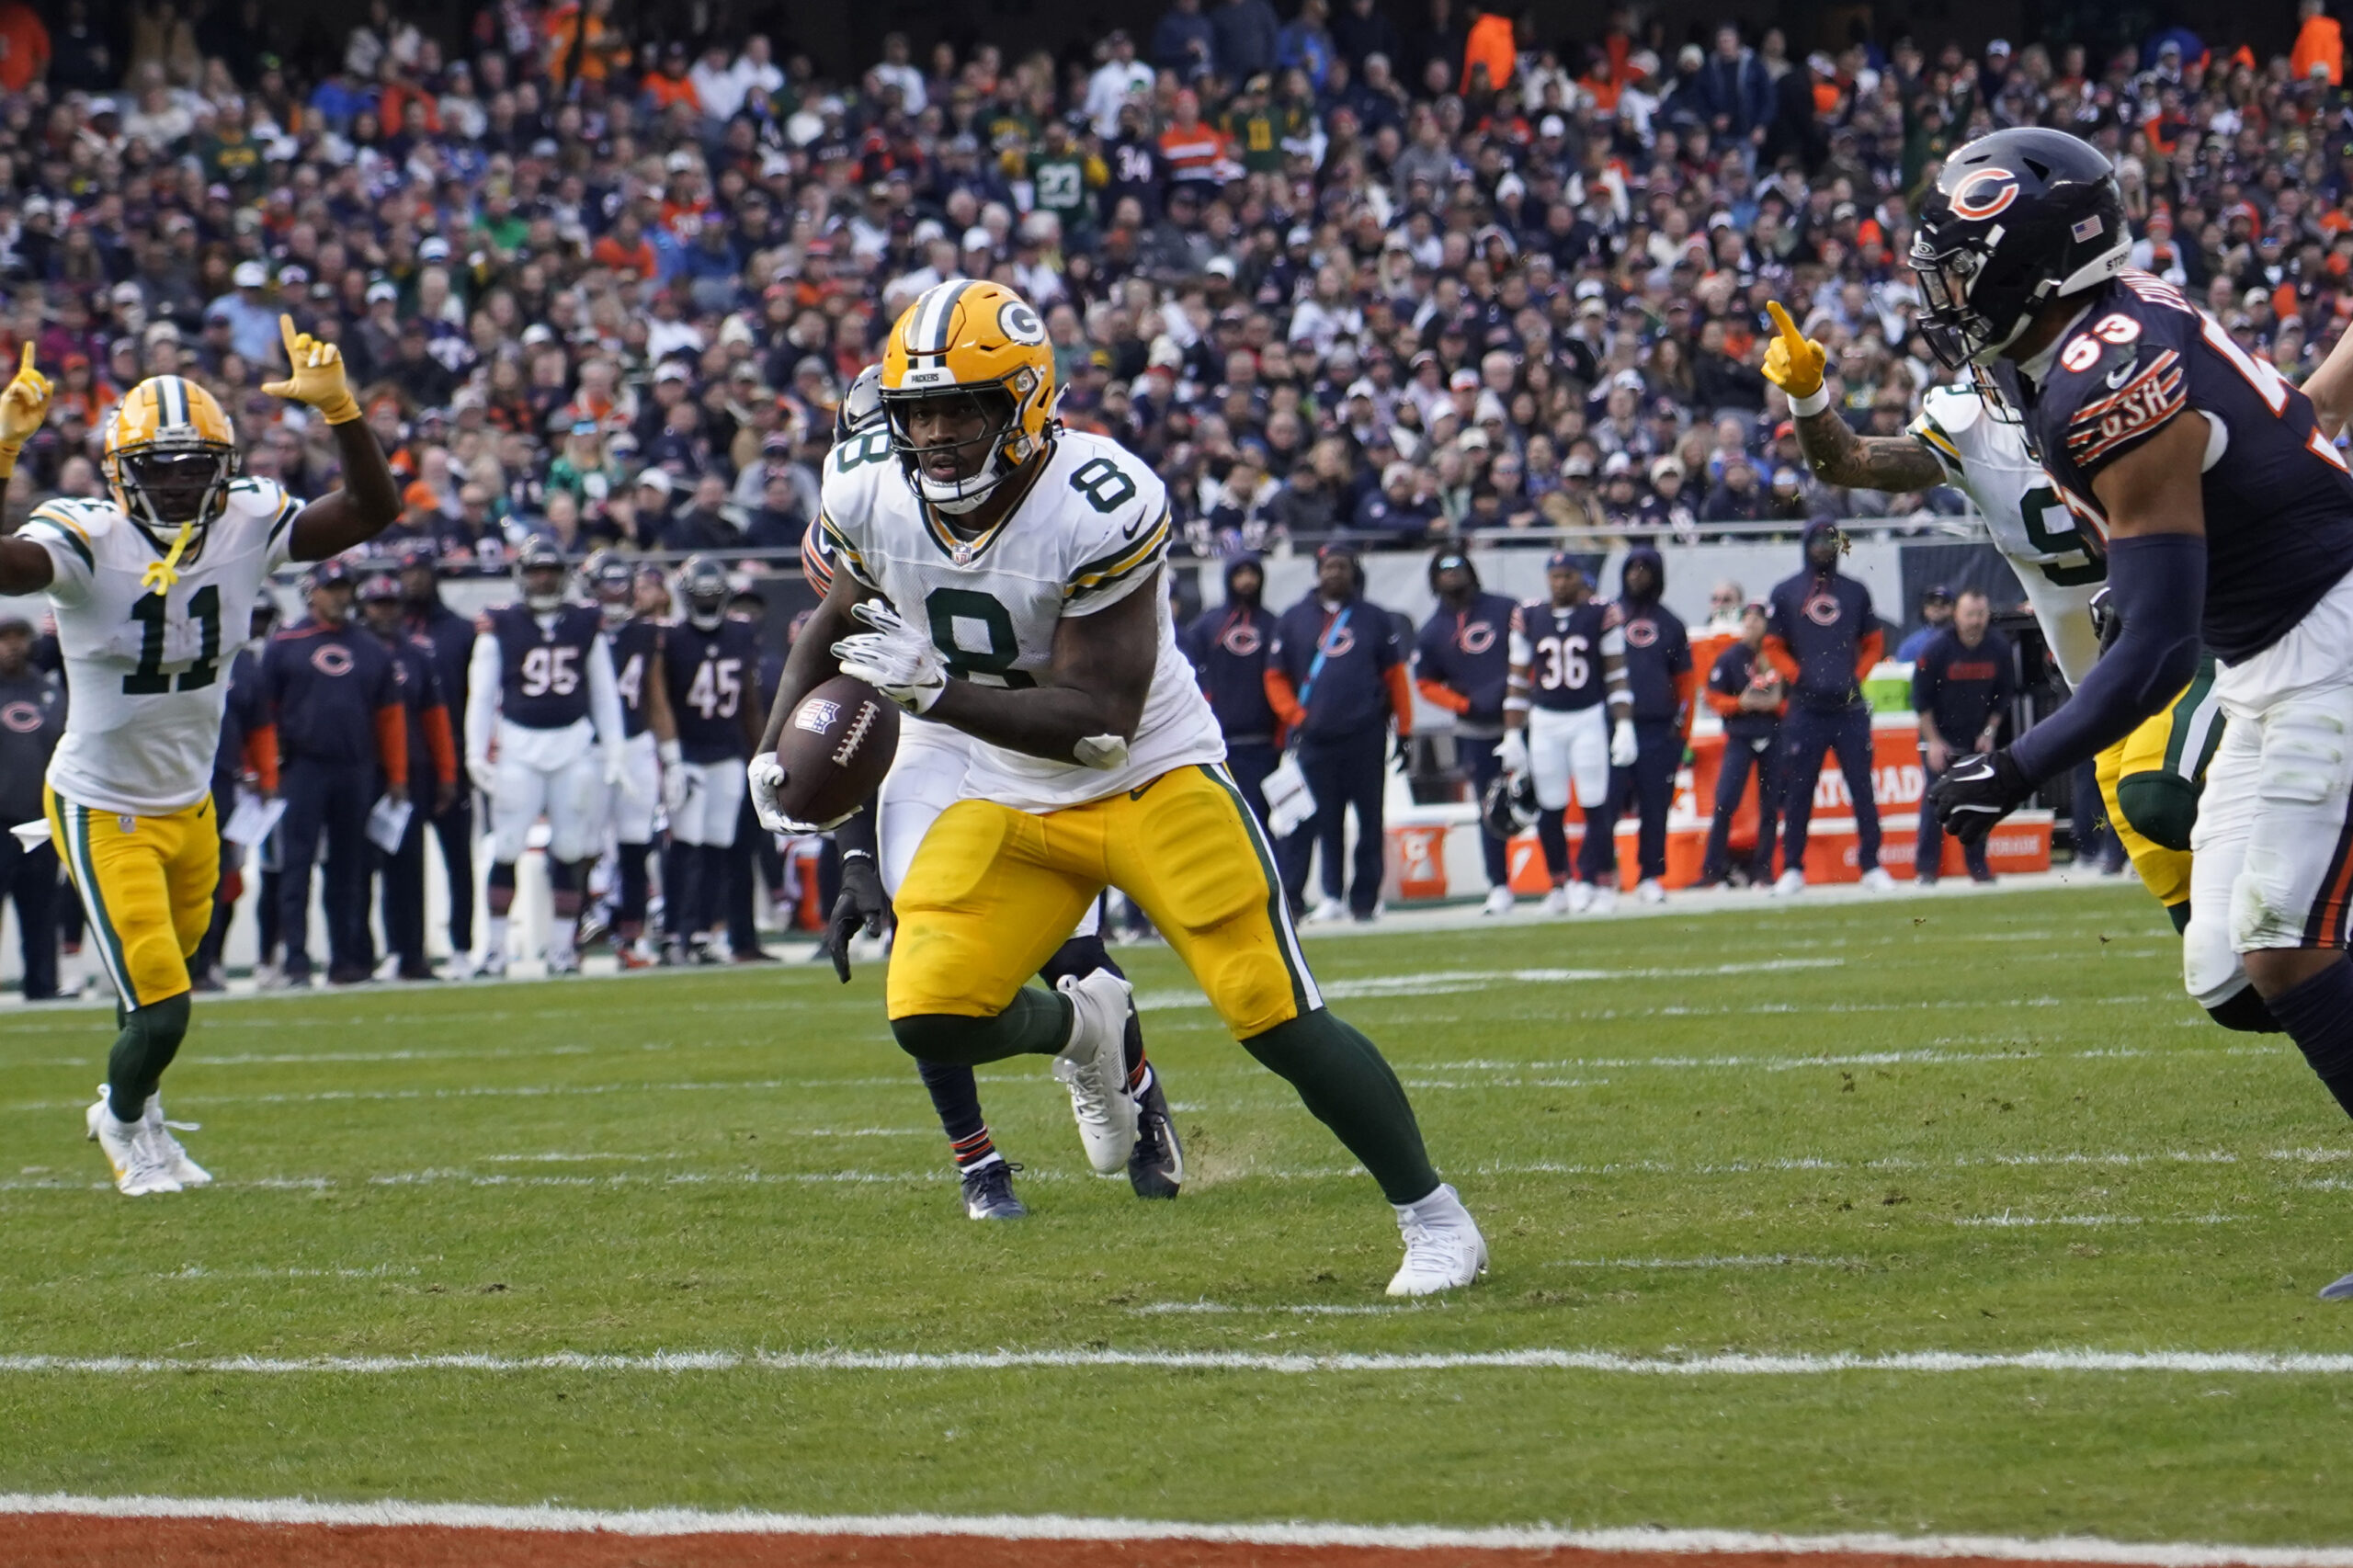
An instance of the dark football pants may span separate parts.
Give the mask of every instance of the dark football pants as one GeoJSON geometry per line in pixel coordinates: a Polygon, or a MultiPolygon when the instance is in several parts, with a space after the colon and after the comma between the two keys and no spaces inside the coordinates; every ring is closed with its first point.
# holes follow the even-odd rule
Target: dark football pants
{"type": "Polygon", "coordinates": [[[449,809],[431,818],[446,873],[449,900],[449,934],[452,951],[462,955],[473,952],[473,916],[476,893],[472,869],[474,820],[472,790],[461,777],[460,792],[449,809]]]}
{"type": "MultiPolygon", "coordinates": [[[[1943,775],[1928,770],[1924,751],[1922,763],[1923,789],[1915,847],[1915,879],[1934,880],[1939,874],[1945,835],[1933,801],[1933,787],[1943,775]]],[[[1990,875],[1985,839],[1980,838],[1974,846],[1964,846],[1964,863],[1971,875],[1980,877],[1990,875]]],[[[1955,753],[1955,760],[1968,753],[1955,753]]]]}
{"type": "Polygon", "coordinates": [[[398,957],[401,974],[409,978],[430,973],[426,949],[426,815],[422,810],[413,811],[399,848],[389,856],[371,843],[369,846],[381,878],[381,915],[387,948],[398,957]]]}
{"type": "Polygon", "coordinates": [[[372,847],[365,836],[366,819],[376,794],[373,763],[328,763],[298,756],[286,763],[280,784],[288,807],[279,827],[282,864],[279,890],[279,933],[285,947],[285,971],[291,976],[306,976],[312,969],[307,945],[312,872],[324,842],[325,862],[323,904],[333,969],[367,969],[369,947],[367,899],[372,847]]]}
{"type": "Polygon", "coordinates": [[[57,915],[59,864],[54,846],[47,841],[29,851],[11,835],[0,835],[0,897],[13,902],[18,923],[23,965],[22,994],[28,1001],[54,998],[58,983],[58,942],[57,915]]]}
{"type": "MultiPolygon", "coordinates": [[[[1474,805],[1483,801],[1487,787],[1502,771],[1502,764],[1495,754],[1495,737],[1470,736],[1456,732],[1457,758],[1465,774],[1474,805]]],[[[1509,886],[1508,844],[1483,831],[1480,835],[1486,879],[1491,889],[1509,886]]]]}
{"type": "Polygon", "coordinates": [[[1843,710],[1817,710],[1793,707],[1783,722],[1780,733],[1785,791],[1784,867],[1802,870],[1815,789],[1826,752],[1834,752],[1852,801],[1857,825],[1859,870],[1866,871],[1878,868],[1881,831],[1871,777],[1872,745],[1870,710],[1859,701],[1843,710]]]}
{"type": "Polygon", "coordinates": [[[1773,856],[1781,801],[1779,785],[1780,744],[1778,730],[1758,741],[1727,735],[1711,812],[1712,819],[1702,863],[1702,878],[1722,878],[1727,871],[1729,833],[1752,767],[1757,778],[1758,807],[1756,844],[1750,861],[1752,881],[1765,881],[1773,875],[1773,856]]]}
{"type": "Polygon", "coordinates": [[[1263,782],[1279,763],[1280,751],[1268,741],[1227,742],[1227,745],[1226,767],[1246,804],[1263,825],[1267,819],[1267,808],[1263,792],[1263,782]]]}
{"type": "Polygon", "coordinates": [[[1636,720],[1637,758],[1631,767],[1613,767],[1599,834],[1589,818],[1580,855],[1580,870],[1587,864],[1585,851],[1592,848],[1600,863],[1595,869],[1608,870],[1614,860],[1614,826],[1631,804],[1638,814],[1637,858],[1640,878],[1653,880],[1665,878],[1668,818],[1685,744],[1679,727],[1670,720],[1636,720]]]}
{"type": "Polygon", "coordinates": [[[1320,882],[1325,897],[1342,898],[1346,811],[1355,811],[1358,834],[1347,898],[1352,914],[1370,916],[1380,898],[1385,867],[1384,803],[1388,732],[1385,723],[1352,735],[1302,739],[1298,749],[1299,763],[1318,808],[1313,817],[1288,839],[1283,846],[1287,892],[1294,903],[1303,903],[1310,857],[1320,858],[1320,882]]]}

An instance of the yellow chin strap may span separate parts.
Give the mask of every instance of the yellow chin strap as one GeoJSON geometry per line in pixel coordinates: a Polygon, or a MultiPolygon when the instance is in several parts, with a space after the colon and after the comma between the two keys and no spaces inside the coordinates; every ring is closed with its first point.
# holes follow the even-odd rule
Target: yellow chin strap
{"type": "Polygon", "coordinates": [[[197,532],[196,524],[192,521],[181,525],[167,552],[162,559],[149,563],[142,574],[142,587],[151,591],[167,593],[178,579],[177,565],[197,532]]]}

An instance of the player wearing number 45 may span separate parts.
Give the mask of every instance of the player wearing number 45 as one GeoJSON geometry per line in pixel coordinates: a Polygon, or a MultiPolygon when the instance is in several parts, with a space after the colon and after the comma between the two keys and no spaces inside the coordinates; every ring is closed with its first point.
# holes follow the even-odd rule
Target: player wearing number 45
{"type": "MultiPolygon", "coordinates": [[[[335,437],[343,487],[304,506],[270,480],[241,479],[234,429],[212,395],[176,375],[151,378],[131,389],[107,427],[102,458],[108,498],[50,500],[0,546],[0,595],[46,594],[52,607],[74,706],[47,777],[49,828],[88,913],[91,940],[119,994],[119,1017],[105,1089],[85,1115],[85,1131],[104,1151],[119,1191],[131,1196],[177,1191],[210,1179],[165,1128],[157,1087],[189,1024],[189,958],[206,933],[218,878],[218,841],[210,786],[227,687],[220,665],[243,634],[267,574],[291,561],[323,561],[378,535],[401,511],[392,472],[347,388],[339,351],[280,321],[290,373],[263,391],[317,410],[335,437]]],[[[23,442],[42,426],[51,389],[27,345],[20,369],[0,396],[0,479],[11,472],[23,442]]]]}
{"type": "Polygon", "coordinates": [[[757,684],[761,648],[755,626],[725,617],[729,588],[726,569],[714,558],[698,555],[684,562],[677,576],[685,618],[660,631],[659,660],[679,747],[679,759],[665,766],[665,805],[669,823],[677,885],[665,889],[665,964],[712,962],[708,936],[721,916],[728,862],[742,812],[749,756],[757,749],[762,722],[757,684]]]}
{"type": "Polygon", "coordinates": [[[1269,846],[1227,772],[1218,727],[1176,643],[1163,576],[1171,525],[1164,485],[1148,466],[1111,440],[1057,427],[1053,355],[1035,310],[1002,285],[956,278],[926,290],[890,330],[881,377],[888,439],[844,443],[826,462],[820,519],[835,562],[830,588],[792,652],[750,778],[756,809],[771,831],[800,831],[779,805],[789,781],[775,747],[807,695],[839,672],[865,681],[904,709],[964,731],[977,741],[961,793],[926,834],[900,891],[886,1006],[897,1042],[918,1061],[975,1064],[1027,1054],[1051,1057],[1100,1087],[1096,1142],[1123,1156],[1137,1129],[1136,1103],[1124,1085],[1129,986],[1107,970],[1061,980],[1055,992],[1024,987],[1108,884],[1141,903],[1247,1051],[1292,1084],[1395,1204],[1407,1255],[1388,1288],[1407,1296],[1470,1284],[1487,1255],[1472,1218],[1432,1167],[1404,1090],[1372,1043],[1326,1010],[1293,934],[1269,846]]]}
{"type": "Polygon", "coordinates": [[[565,599],[567,566],[559,549],[536,540],[518,553],[515,572],[523,600],[490,609],[480,619],[468,679],[465,751],[468,776],[490,801],[493,863],[487,877],[488,922],[479,972],[493,977],[505,974],[517,864],[530,828],[544,812],[551,831],[546,855],[552,912],[545,955],[550,974],[578,972],[575,930],[587,861],[599,848],[608,791],[630,784],[620,699],[600,609],[565,599]]]}

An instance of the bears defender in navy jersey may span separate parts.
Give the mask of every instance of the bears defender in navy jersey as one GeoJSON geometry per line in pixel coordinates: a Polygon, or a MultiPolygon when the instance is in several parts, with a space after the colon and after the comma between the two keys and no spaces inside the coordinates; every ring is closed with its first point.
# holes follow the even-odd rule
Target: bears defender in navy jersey
{"type": "Polygon", "coordinates": [[[660,650],[663,627],[649,618],[633,618],[608,630],[625,737],[633,738],[647,732],[649,725],[649,673],[660,650]]]}
{"type": "MultiPolygon", "coordinates": [[[[2194,680],[2207,644],[2220,660],[2212,691],[2227,719],[2191,828],[2191,909],[2184,943],[2186,985],[2211,1012],[2242,984],[2233,965],[2208,961],[2222,931],[2268,1016],[2291,1037],[2340,1106],[2353,1114],[2353,968],[2345,952],[2353,903],[2353,478],[2303,395],[2237,347],[2215,322],[2159,280],[2131,270],[2121,194],[2105,154],[2056,131],[2000,131],[1957,150],[1921,204],[1911,263],[1920,278],[1931,346],[1954,368],[2010,362],[2040,453],[2070,508],[2106,541],[2109,605],[2121,630],[2067,703],[2007,749],[1958,761],[1934,790],[1941,821],[1972,843],[2046,779],[2125,738],[2194,680]]],[[[2326,1299],[2353,1299],[2351,1274],[2322,1291],[2326,1299]]],[[[2342,342],[2320,380],[2341,372],[2342,342]]]]}
{"type": "Polygon", "coordinates": [[[1523,640],[1528,656],[1512,660],[1528,667],[1528,703],[1534,708],[1558,711],[1573,711],[1596,707],[1606,698],[1599,652],[1605,640],[1619,642],[1620,631],[1617,608],[1612,603],[1590,599],[1571,607],[1560,607],[1540,600],[1522,604],[1515,610],[1510,629],[1516,640],[1523,640]]]}
{"type": "Polygon", "coordinates": [[[1573,788],[1581,811],[1597,814],[1607,803],[1612,763],[1632,763],[1635,746],[1622,630],[1617,607],[1594,598],[1581,566],[1567,552],[1556,552],[1547,562],[1550,598],[1523,604],[1514,612],[1508,641],[1509,671],[1505,705],[1506,733],[1498,755],[1507,776],[1531,778],[1539,809],[1537,829],[1552,882],[1546,913],[1583,913],[1601,901],[1595,881],[1606,873],[1608,839],[1588,838],[1572,886],[1563,816],[1573,788]]]}
{"type": "Polygon", "coordinates": [[[2106,467],[2140,447],[2187,409],[2205,415],[2209,431],[2200,483],[2205,506],[2208,566],[2203,639],[2223,661],[2240,662],[2278,642],[2353,567],[2353,476],[2345,458],[2319,429],[2312,403],[2268,362],[2247,355],[2213,317],[2191,304],[2174,286],[2147,273],[2128,271],[2086,299],[2079,323],[2058,340],[2057,353],[2029,395],[2030,430],[2065,503],[2103,537],[2109,519],[2092,482],[2106,467]]]}
{"type": "Polygon", "coordinates": [[[753,625],[725,618],[728,574],[716,558],[698,555],[682,563],[677,579],[686,619],[662,628],[660,657],[664,694],[676,728],[682,762],[676,770],[681,785],[667,802],[677,887],[667,890],[665,959],[676,962],[706,958],[708,933],[721,915],[728,859],[736,841],[746,784],[745,763],[757,749],[762,712],[757,706],[760,644],[753,625]]]}
{"type": "Polygon", "coordinates": [[[663,622],[639,610],[638,569],[616,556],[602,553],[585,564],[583,574],[597,599],[609,647],[624,737],[622,778],[607,792],[606,817],[618,862],[610,919],[617,960],[623,969],[643,968],[655,960],[641,941],[651,892],[647,868],[659,809],[683,803],[687,779],[665,692],[662,661],[663,622]]]}
{"type": "Polygon", "coordinates": [[[553,914],[546,952],[551,973],[577,972],[574,934],[585,860],[600,846],[609,793],[630,783],[620,696],[600,609],[564,600],[567,564],[554,547],[535,540],[523,548],[515,569],[523,602],[497,607],[483,616],[470,667],[464,742],[467,772],[490,801],[494,861],[485,884],[491,917],[481,967],[488,973],[504,973],[517,865],[531,827],[544,812],[549,824],[548,859],[553,914]]]}
{"type": "Polygon", "coordinates": [[[722,620],[716,627],[705,628],[688,623],[662,628],[662,660],[669,701],[684,758],[692,765],[747,759],[757,739],[758,672],[762,650],[756,628],[738,620],[722,620]]]}

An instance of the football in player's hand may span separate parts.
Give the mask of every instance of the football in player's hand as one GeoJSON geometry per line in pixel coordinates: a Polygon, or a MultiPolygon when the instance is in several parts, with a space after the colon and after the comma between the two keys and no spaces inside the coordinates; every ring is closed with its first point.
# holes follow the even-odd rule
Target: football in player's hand
{"type": "Polygon", "coordinates": [[[902,710],[862,681],[838,675],[817,687],[795,708],[778,740],[778,759],[788,774],[777,802],[786,816],[799,823],[831,824],[856,812],[881,783],[894,756],[902,710]]]}

